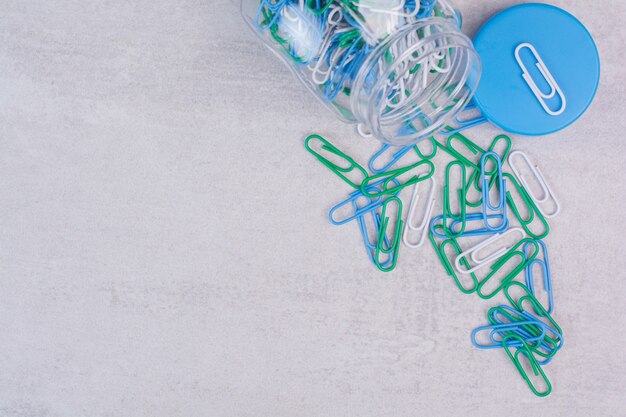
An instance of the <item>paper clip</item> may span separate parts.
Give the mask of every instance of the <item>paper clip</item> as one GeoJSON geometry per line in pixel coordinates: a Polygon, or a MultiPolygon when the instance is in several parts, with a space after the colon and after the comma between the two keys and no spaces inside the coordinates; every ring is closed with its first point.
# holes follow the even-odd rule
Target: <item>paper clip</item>
{"type": "MultiPolygon", "coordinates": [[[[526,320],[524,321],[518,321],[510,323],[494,324],[477,327],[471,333],[470,338],[473,345],[480,349],[487,349],[502,348],[502,337],[499,341],[496,337],[496,335],[502,336],[503,332],[505,337],[510,334],[516,334],[523,338],[527,343],[536,342],[540,342],[545,335],[544,324],[533,320],[526,320]],[[490,344],[482,344],[477,341],[478,334],[485,331],[489,331],[490,344]],[[539,330],[538,334],[526,337],[526,327],[535,325],[539,330]]],[[[507,345],[511,347],[519,347],[523,345],[519,342],[515,342],[507,345]]]]}
{"type": "Polygon", "coordinates": [[[413,148],[413,145],[407,146],[399,149],[387,144],[383,144],[381,148],[377,152],[373,154],[369,161],[368,165],[371,171],[376,174],[387,171],[388,169],[396,163],[413,148]],[[382,157],[387,156],[388,153],[392,153],[390,161],[380,168],[377,168],[375,165],[378,159],[382,157]]]}
{"type": "Polygon", "coordinates": [[[322,14],[326,12],[333,3],[333,0],[306,0],[306,4],[307,8],[309,8],[312,13],[317,14],[322,14]],[[321,4],[324,3],[323,5],[321,4]]]}
{"type": "Polygon", "coordinates": [[[526,154],[521,151],[514,151],[509,155],[508,160],[511,169],[521,185],[525,188],[530,198],[536,203],[537,207],[546,218],[550,218],[559,214],[560,210],[560,204],[552,190],[545,180],[545,179],[539,167],[533,165],[526,154]],[[525,178],[514,163],[514,158],[518,155],[521,157],[535,178],[541,188],[543,195],[542,197],[535,195],[525,178]],[[551,198],[554,203],[554,211],[548,213],[541,207],[541,203],[547,202],[546,201],[551,198]]]}
{"type": "Polygon", "coordinates": [[[434,194],[436,186],[436,181],[434,177],[430,178],[431,185],[430,190],[427,196],[426,210],[422,216],[419,224],[415,225],[412,221],[415,214],[420,196],[424,196],[424,194],[419,192],[420,183],[415,184],[407,216],[402,238],[405,245],[410,248],[418,248],[424,243],[429,220],[435,203],[434,194]],[[412,232],[417,232],[419,238],[417,242],[415,243],[410,242],[409,235],[412,232]]]}
{"type": "Polygon", "coordinates": [[[503,338],[502,342],[502,346],[520,374],[526,382],[531,390],[535,395],[541,397],[546,396],[551,393],[552,387],[550,382],[533,355],[533,353],[525,341],[519,336],[514,333],[503,338]],[[543,392],[538,391],[529,377],[519,359],[520,354],[526,357],[529,361],[533,372],[535,376],[541,376],[547,387],[543,392]],[[511,340],[521,344],[521,347],[516,348],[515,353],[511,353],[509,346],[511,340]]]}
{"type": "MultiPolygon", "coordinates": [[[[331,223],[338,226],[345,224],[358,218],[368,212],[382,206],[383,202],[382,197],[368,198],[369,202],[362,207],[358,207],[358,200],[364,196],[359,190],[350,194],[350,196],[345,200],[332,207],[328,216],[331,223]],[[354,213],[347,217],[337,220],[335,214],[341,209],[350,204],[352,204],[354,208],[354,213]]],[[[379,189],[372,185],[371,189],[379,189]]]]}
{"type": "MultiPolygon", "coordinates": [[[[487,316],[491,325],[495,325],[512,324],[527,321],[533,323],[530,325],[522,325],[513,332],[523,338],[527,343],[531,344],[531,348],[536,349],[543,345],[546,345],[544,339],[547,332],[557,334],[556,330],[548,326],[533,315],[526,312],[521,312],[507,305],[500,305],[489,309],[487,316]],[[540,338],[536,339],[539,335],[540,338]]],[[[498,332],[501,337],[511,334],[506,331],[498,332]]],[[[502,342],[494,337],[490,337],[493,343],[497,343],[502,342]]]]}
{"type": "MultiPolygon", "coordinates": [[[[563,340],[562,331],[560,327],[552,317],[538,301],[530,291],[524,284],[512,280],[505,288],[504,292],[506,297],[514,308],[521,312],[526,311],[523,304],[525,300],[529,302],[538,318],[547,320],[548,324],[555,330],[555,336],[546,336],[545,339],[555,345],[555,350],[560,349],[563,340]],[[513,294],[515,290],[523,292],[521,296],[516,298],[513,294]]],[[[546,357],[553,356],[553,353],[546,357]]]]}
{"type": "Polygon", "coordinates": [[[477,293],[481,298],[486,299],[491,298],[508,285],[519,273],[523,271],[528,264],[530,262],[537,256],[538,248],[532,255],[527,256],[525,251],[516,250],[521,246],[522,247],[529,242],[537,246],[536,242],[532,239],[528,238],[524,238],[509,250],[491,266],[491,271],[484,279],[480,281],[477,289],[477,293]],[[498,285],[492,290],[486,293],[482,290],[486,285],[507,262],[514,257],[520,257],[520,262],[513,269],[513,270],[500,279],[498,285]]]}
{"type": "Polygon", "coordinates": [[[349,179],[346,175],[356,170],[360,173],[365,181],[368,177],[368,172],[350,157],[341,151],[321,136],[316,134],[314,134],[307,137],[305,141],[305,148],[319,160],[323,164],[333,171],[337,175],[352,187],[359,189],[362,183],[357,183],[349,179]],[[326,151],[337,158],[347,163],[347,167],[342,167],[311,148],[310,143],[313,140],[317,140],[322,143],[321,150],[326,151]]]}
{"type": "MultiPolygon", "coordinates": [[[[478,280],[474,273],[469,274],[472,282],[472,286],[468,288],[464,287],[448,258],[445,251],[446,246],[451,245],[457,255],[461,253],[461,249],[454,238],[448,238],[444,235],[435,231],[438,229],[443,229],[442,224],[436,224],[436,220],[432,220],[430,230],[429,239],[437,255],[449,276],[452,277],[456,285],[463,294],[470,294],[477,290],[478,280]],[[439,246],[434,237],[438,235],[443,236],[444,240],[439,246]]],[[[465,267],[469,268],[470,266],[464,258],[461,262],[465,267]]]]}
{"type": "Polygon", "coordinates": [[[415,150],[419,157],[423,159],[431,159],[436,156],[437,153],[437,149],[439,144],[433,136],[429,137],[431,138],[426,138],[422,140],[421,140],[414,145],[415,150]],[[426,143],[427,143],[430,142],[432,149],[432,151],[427,155],[426,155],[422,152],[420,148],[421,144],[426,143]]]}
{"type": "Polygon", "coordinates": [[[445,175],[445,183],[443,189],[443,212],[442,221],[444,233],[449,237],[456,237],[460,235],[464,232],[466,225],[466,207],[464,186],[466,182],[466,170],[464,165],[458,161],[453,161],[447,165],[445,175]],[[453,190],[450,188],[450,173],[455,165],[460,168],[461,176],[461,185],[453,190]],[[448,220],[456,221],[460,221],[459,233],[453,232],[448,224],[448,220]],[[455,198],[458,202],[460,213],[456,214],[452,214],[451,203],[455,198]],[[450,195],[454,192],[456,197],[450,195]]]}
{"type": "Polygon", "coordinates": [[[533,268],[535,264],[540,265],[543,278],[543,289],[546,293],[548,297],[548,308],[544,307],[549,314],[552,314],[553,310],[553,296],[550,271],[547,248],[545,244],[542,240],[537,240],[537,242],[540,246],[543,252],[543,259],[539,259],[537,258],[527,265],[525,272],[526,274],[526,284],[531,293],[538,299],[534,286],[533,268]]]}
{"type": "MultiPolygon", "coordinates": [[[[465,189],[467,206],[472,207],[482,207],[482,190],[483,188],[480,183],[480,168],[475,168],[471,175],[470,175],[465,189]],[[477,194],[481,197],[474,202],[469,200],[469,194],[472,188],[478,192],[477,194]]],[[[488,151],[493,152],[499,155],[501,161],[505,161],[509,154],[511,147],[511,139],[505,135],[499,135],[494,138],[488,150],[488,151]],[[504,151],[500,153],[497,151],[498,145],[503,142],[505,145],[504,151]]],[[[489,182],[489,189],[491,189],[499,177],[492,175],[494,172],[487,172],[488,175],[491,175],[491,179],[489,182]]]]}
{"type": "Polygon", "coordinates": [[[388,272],[394,269],[396,265],[398,257],[398,253],[400,245],[403,222],[401,219],[402,213],[402,202],[397,196],[393,196],[384,201],[382,208],[381,223],[378,240],[375,251],[375,265],[383,272],[388,272]],[[383,244],[387,235],[387,228],[389,225],[390,218],[387,214],[387,208],[391,203],[395,203],[397,206],[397,214],[395,228],[393,235],[392,242],[385,248],[383,244]],[[390,256],[391,262],[387,265],[380,262],[380,255],[382,254],[390,256]]]}
{"type": "Polygon", "coordinates": [[[442,146],[441,148],[462,163],[469,167],[472,167],[479,170],[480,169],[479,162],[473,162],[470,160],[454,147],[453,144],[455,140],[459,142],[474,155],[478,155],[479,159],[485,152],[482,148],[473,142],[463,135],[459,133],[456,133],[448,136],[445,147],[442,146]]]}
{"type": "Polygon", "coordinates": [[[540,321],[545,319],[548,323],[544,323],[545,327],[547,331],[543,341],[532,349],[539,356],[546,359],[541,363],[546,363],[563,347],[563,341],[562,330],[554,320],[549,313],[547,313],[534,297],[530,295],[528,295],[519,300],[522,306],[522,314],[526,316],[532,317],[536,320],[540,321]],[[523,308],[524,301],[528,301],[536,312],[534,314],[523,308]]]}
{"type": "Polygon", "coordinates": [[[505,230],[508,226],[508,221],[506,221],[506,183],[502,176],[501,161],[499,155],[491,150],[483,154],[480,161],[480,173],[482,192],[482,211],[485,228],[497,232],[505,230]],[[490,192],[490,186],[486,176],[486,163],[489,158],[493,159],[495,166],[493,173],[490,175],[496,177],[497,185],[499,192],[498,200],[496,204],[492,204],[489,194],[490,192]],[[497,226],[492,226],[489,222],[490,211],[501,216],[501,223],[497,226]]]}
{"type": "MultiPolygon", "coordinates": [[[[365,214],[382,206],[383,202],[382,197],[369,197],[364,195],[360,189],[351,193],[348,198],[332,207],[328,214],[329,220],[332,224],[337,226],[345,224],[354,220],[365,214]],[[338,219],[336,213],[341,210],[352,202],[353,206],[354,212],[348,216],[338,219]],[[359,206],[358,202],[362,197],[368,200],[367,205],[359,206]]],[[[380,189],[381,180],[377,183],[372,184],[367,188],[372,191],[380,189]]],[[[395,180],[393,182],[399,185],[399,181],[395,180]]]]}
{"type": "Polygon", "coordinates": [[[526,42],[518,45],[515,50],[515,57],[518,64],[522,71],[522,76],[541,105],[546,113],[552,116],[557,116],[561,114],[565,111],[567,105],[565,96],[557,83],[533,45],[526,42]],[[528,71],[520,56],[520,51],[524,48],[528,48],[537,62],[535,64],[539,70],[550,89],[549,93],[544,93],[539,88],[528,71]],[[557,93],[561,101],[561,107],[556,110],[550,109],[545,101],[553,98],[557,93]]]}
{"type": "Polygon", "coordinates": [[[423,160],[411,165],[381,173],[365,178],[361,184],[361,189],[364,195],[371,197],[375,197],[387,194],[396,194],[404,188],[425,180],[433,176],[435,169],[433,163],[428,160],[423,160]],[[430,170],[425,174],[414,175],[404,182],[397,179],[414,170],[418,170],[424,166],[430,170]],[[380,191],[372,193],[367,189],[372,182],[377,182],[382,180],[382,186],[380,191]],[[389,187],[391,182],[399,182],[399,185],[389,187]]]}
{"type": "MultiPolygon", "coordinates": [[[[377,243],[370,240],[366,217],[371,215],[374,228],[373,233],[374,231],[377,239],[380,228],[380,215],[375,211],[370,211],[357,218],[357,220],[367,254],[371,262],[378,267],[376,261],[375,254],[377,243]]],[[[393,259],[390,257],[386,262],[379,262],[381,266],[386,267],[390,265],[393,259]]],[[[385,235],[383,242],[384,246],[389,248],[390,244],[388,239],[385,235]]]]}
{"type": "MultiPolygon", "coordinates": [[[[488,314],[488,319],[491,324],[506,324],[524,321],[531,321],[538,324],[535,326],[524,325],[515,332],[517,334],[530,344],[531,350],[544,359],[537,361],[543,365],[549,363],[553,357],[562,345],[562,336],[558,330],[552,326],[541,321],[540,318],[524,310],[520,311],[504,304],[500,306],[490,308],[488,314]],[[543,337],[539,340],[533,341],[534,338],[543,333],[543,337]],[[538,330],[536,326],[541,326],[543,330],[538,330]]],[[[509,333],[503,332],[500,336],[505,336],[509,333]]],[[[496,342],[495,337],[491,341],[496,342]]]]}
{"type": "MultiPolygon", "coordinates": [[[[500,232],[498,231],[491,230],[484,227],[484,217],[482,213],[473,213],[469,214],[466,214],[465,220],[466,222],[466,226],[465,230],[461,233],[457,232],[455,228],[462,222],[460,220],[456,220],[451,223],[450,228],[456,237],[468,237],[475,236],[492,235],[500,232]],[[478,229],[468,230],[467,226],[474,222],[479,222],[483,227],[478,229]]],[[[506,225],[503,230],[508,228],[508,219],[503,217],[499,214],[492,214],[488,215],[488,219],[499,219],[507,224],[506,225]]]]}
{"type": "Polygon", "coordinates": [[[279,0],[273,4],[268,0],[261,0],[261,3],[255,17],[255,23],[257,27],[262,30],[271,27],[275,25],[277,20],[280,18],[280,13],[283,8],[287,5],[288,1],[286,0],[279,0]],[[263,15],[264,20],[260,22],[261,15],[263,15]]]}
{"type": "Polygon", "coordinates": [[[507,202],[511,210],[527,234],[535,239],[543,239],[548,235],[550,228],[545,218],[532,199],[531,199],[526,191],[511,174],[505,173],[502,175],[508,180],[508,184],[513,184],[514,188],[517,192],[527,207],[528,211],[528,218],[524,219],[521,214],[513,199],[510,189],[507,192],[507,202]],[[540,233],[536,233],[531,230],[530,226],[534,220],[536,216],[542,225],[544,230],[540,233]]]}
{"type": "Polygon", "coordinates": [[[512,228],[504,232],[495,235],[464,251],[463,253],[459,254],[455,260],[455,268],[461,273],[467,274],[475,271],[487,265],[492,261],[504,254],[510,249],[506,246],[500,248],[489,255],[481,259],[477,259],[476,255],[480,249],[486,247],[490,244],[504,238],[509,235],[515,233],[520,233],[523,239],[524,235],[522,229],[518,228],[512,228]],[[461,268],[461,258],[471,259],[478,264],[472,268],[465,269],[461,268]]]}

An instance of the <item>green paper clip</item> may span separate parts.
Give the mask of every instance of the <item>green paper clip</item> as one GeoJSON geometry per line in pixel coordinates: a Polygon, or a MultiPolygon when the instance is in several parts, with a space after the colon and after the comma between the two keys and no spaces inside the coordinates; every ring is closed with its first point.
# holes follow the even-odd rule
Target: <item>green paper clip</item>
{"type": "Polygon", "coordinates": [[[477,161],[480,161],[481,156],[486,152],[479,146],[460,133],[454,133],[448,137],[446,142],[447,146],[442,148],[448,153],[466,166],[474,168],[480,170],[479,162],[475,163],[471,161],[466,157],[458,150],[453,146],[455,139],[463,145],[474,155],[478,155],[477,161]]]}
{"type": "Polygon", "coordinates": [[[523,218],[517,206],[514,201],[510,191],[511,187],[507,185],[507,202],[511,210],[520,223],[522,227],[528,235],[535,239],[543,239],[548,235],[550,228],[545,218],[528,194],[526,190],[518,183],[514,176],[508,173],[504,173],[502,178],[506,178],[508,184],[512,184],[526,205],[529,213],[527,220],[523,218]],[[536,217],[537,217],[543,226],[545,232],[538,234],[530,230],[530,225],[536,217]]]}
{"type": "Polygon", "coordinates": [[[428,160],[424,160],[408,166],[384,172],[365,178],[360,187],[363,194],[368,197],[373,198],[385,195],[397,194],[401,190],[406,187],[428,179],[434,175],[435,168],[432,162],[428,160]],[[414,175],[403,183],[399,178],[404,175],[413,170],[417,170],[424,165],[430,169],[426,175],[414,175]],[[382,180],[381,186],[379,191],[368,187],[372,183],[376,183],[382,180]]]}
{"type": "Polygon", "coordinates": [[[464,188],[466,181],[466,170],[464,164],[459,161],[453,161],[447,165],[445,173],[445,181],[443,191],[443,213],[442,222],[444,234],[450,237],[456,237],[460,235],[465,231],[466,223],[466,197],[464,188]],[[455,198],[450,195],[452,191],[450,185],[450,172],[454,166],[459,166],[461,170],[461,186],[454,190],[458,199],[460,211],[460,214],[453,214],[450,205],[451,200],[455,198]],[[456,233],[450,228],[451,224],[456,222],[460,222],[460,226],[456,233]],[[448,220],[452,220],[452,223],[448,224],[448,220]]]}
{"type": "MultiPolygon", "coordinates": [[[[449,260],[445,252],[446,245],[452,245],[457,256],[461,254],[462,250],[454,238],[445,239],[440,245],[437,244],[432,228],[429,233],[429,239],[437,255],[445,269],[447,274],[452,277],[456,285],[463,294],[470,294],[475,292],[478,284],[478,280],[476,276],[473,272],[469,274],[472,280],[473,284],[472,288],[467,289],[462,285],[455,270],[449,260]]],[[[469,269],[470,267],[469,262],[463,257],[460,262],[464,266],[469,269]]],[[[440,229],[443,233],[443,226],[439,224],[432,226],[436,229],[440,229]]]]}
{"type": "Polygon", "coordinates": [[[511,334],[504,337],[501,343],[508,356],[515,366],[520,374],[526,382],[531,390],[536,396],[543,397],[549,395],[552,389],[551,383],[550,382],[534,357],[532,351],[523,338],[515,334],[511,334]],[[518,357],[521,354],[525,355],[529,361],[533,372],[535,376],[541,376],[547,387],[544,392],[539,392],[535,387],[530,378],[524,369],[518,357]],[[514,340],[518,343],[522,345],[522,347],[516,349],[514,355],[511,351],[508,344],[510,340],[514,340]]]}
{"type": "Polygon", "coordinates": [[[321,136],[313,134],[306,138],[305,143],[306,149],[317,158],[320,162],[326,166],[347,183],[354,188],[359,189],[368,177],[368,174],[366,170],[349,156],[345,154],[321,136]],[[347,163],[347,167],[343,167],[320,154],[311,148],[310,143],[313,139],[322,142],[321,150],[326,151],[332,155],[347,163]],[[363,179],[361,182],[357,183],[348,178],[346,175],[354,171],[358,171],[362,175],[363,179]]]}
{"type": "MultiPolygon", "coordinates": [[[[475,208],[482,206],[482,186],[480,183],[480,168],[474,168],[471,175],[470,175],[465,188],[466,200],[467,206],[475,208]],[[475,202],[473,202],[468,199],[468,195],[472,186],[473,186],[474,190],[478,192],[480,198],[475,202]]],[[[496,148],[499,142],[504,141],[505,145],[504,153],[500,154],[500,161],[506,161],[511,149],[511,139],[505,135],[498,135],[493,140],[488,150],[489,151],[496,152],[496,148]]],[[[491,190],[496,181],[497,177],[493,176],[494,172],[486,172],[486,175],[492,176],[489,182],[489,189],[491,190]]]]}
{"type": "MultiPolygon", "coordinates": [[[[519,282],[510,282],[506,287],[504,291],[506,297],[512,306],[516,309],[521,312],[525,311],[523,307],[523,303],[526,299],[531,303],[534,310],[534,314],[541,318],[544,318],[562,337],[563,333],[561,328],[558,324],[530,291],[527,286],[519,282]],[[515,299],[512,292],[515,288],[521,290],[523,295],[515,299]]],[[[546,336],[545,339],[556,347],[562,342],[561,338],[554,338],[550,336],[546,336]]],[[[537,353],[545,357],[550,357],[555,353],[556,348],[553,353],[546,356],[538,352],[537,353]]]]}
{"type": "Polygon", "coordinates": [[[403,227],[402,214],[402,202],[397,196],[393,196],[384,201],[382,208],[381,225],[376,246],[374,262],[380,271],[384,272],[388,272],[394,269],[396,266],[401,239],[401,235],[403,227]],[[387,208],[389,204],[395,202],[397,205],[397,216],[394,236],[388,248],[384,248],[385,239],[390,218],[387,214],[387,208]],[[391,261],[388,265],[382,266],[379,260],[381,253],[390,257],[391,261]]]}
{"type": "Polygon", "coordinates": [[[529,238],[523,238],[514,246],[510,249],[491,266],[491,271],[484,279],[480,281],[477,290],[477,294],[484,299],[489,299],[496,295],[501,290],[520,273],[524,270],[527,265],[537,256],[539,250],[537,242],[533,239],[529,238]],[[515,257],[520,257],[520,262],[514,269],[501,279],[500,283],[495,289],[485,295],[482,290],[485,285],[508,261],[515,257]],[[524,246],[529,243],[534,245],[535,249],[532,255],[528,257],[526,256],[524,246]],[[521,247],[521,251],[517,249],[521,247]]]}

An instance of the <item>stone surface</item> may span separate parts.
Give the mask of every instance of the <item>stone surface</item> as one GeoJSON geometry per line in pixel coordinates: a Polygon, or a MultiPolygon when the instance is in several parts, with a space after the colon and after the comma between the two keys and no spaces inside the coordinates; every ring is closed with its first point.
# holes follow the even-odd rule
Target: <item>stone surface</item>
{"type": "MultiPolygon", "coordinates": [[[[348,189],[304,150],[303,139],[309,132],[321,132],[362,162],[378,146],[329,114],[255,38],[241,20],[236,0],[151,0],[92,2],[57,0],[30,2],[4,0],[0,12],[0,415],[7,417],[94,416],[380,416],[450,415],[477,416],[623,416],[626,367],[624,231],[621,221],[626,201],[624,122],[626,13],[622,1],[554,1],[580,18],[596,38],[602,61],[602,82],[596,100],[581,120],[562,132],[543,138],[513,137],[515,148],[526,151],[542,168],[564,207],[546,241],[550,250],[557,319],[565,331],[565,346],[545,371],[555,386],[552,396],[542,399],[533,397],[502,351],[478,351],[468,342],[471,329],[485,322],[485,311],[496,302],[463,295],[451,284],[429,245],[417,251],[403,249],[397,270],[385,276],[368,263],[355,225],[332,227],[325,218],[328,210],[348,189]]],[[[489,15],[518,1],[458,1],[470,36],[489,15]]],[[[485,125],[467,134],[485,145],[499,130],[485,125]]]]}

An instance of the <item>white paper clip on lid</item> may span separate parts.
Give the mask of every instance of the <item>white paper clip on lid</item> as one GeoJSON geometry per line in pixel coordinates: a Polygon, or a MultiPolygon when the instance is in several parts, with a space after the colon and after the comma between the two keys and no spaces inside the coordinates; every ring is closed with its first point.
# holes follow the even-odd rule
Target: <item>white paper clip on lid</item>
{"type": "Polygon", "coordinates": [[[485,118],[506,131],[526,135],[545,135],[563,129],[579,118],[592,102],[598,86],[600,73],[600,63],[597,49],[592,37],[586,29],[574,16],[559,8],[547,4],[530,3],[512,7],[501,12],[485,23],[474,39],[474,45],[481,59],[483,68],[481,81],[473,99],[485,118]]]}

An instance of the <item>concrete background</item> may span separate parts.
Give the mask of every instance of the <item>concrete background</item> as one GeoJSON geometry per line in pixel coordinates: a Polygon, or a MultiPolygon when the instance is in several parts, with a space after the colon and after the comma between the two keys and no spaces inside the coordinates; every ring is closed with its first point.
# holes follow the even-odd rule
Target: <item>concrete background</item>
{"type": "MultiPolygon", "coordinates": [[[[0,7],[0,416],[419,416],[423,415],[506,416],[625,416],[626,359],[624,226],[621,219],[626,201],[624,122],[626,13],[623,1],[553,1],[579,17],[595,37],[602,59],[602,79],[597,98],[583,118],[565,131],[543,138],[513,137],[515,148],[525,150],[540,165],[564,206],[546,241],[550,250],[557,319],[564,329],[565,346],[545,370],[555,387],[551,397],[534,398],[502,351],[480,351],[469,345],[469,330],[485,322],[485,311],[496,302],[463,295],[451,284],[429,245],[417,251],[403,249],[397,270],[382,275],[367,262],[356,226],[332,227],[326,219],[327,210],[347,193],[346,187],[305,152],[302,140],[307,133],[321,132],[364,163],[377,144],[360,138],[325,110],[255,38],[242,23],[236,0],[34,1],[2,0],[0,7]]],[[[465,16],[465,31],[471,35],[487,17],[519,0],[457,1],[465,16]]],[[[499,131],[482,126],[467,135],[484,145],[499,131]]]]}

